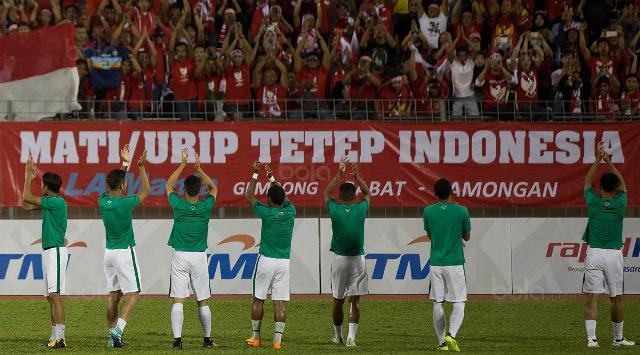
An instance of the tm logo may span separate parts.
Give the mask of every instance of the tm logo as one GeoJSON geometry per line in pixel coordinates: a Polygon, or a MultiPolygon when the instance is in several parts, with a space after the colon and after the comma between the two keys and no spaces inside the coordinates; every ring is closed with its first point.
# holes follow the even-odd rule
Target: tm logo
{"type": "MultiPolygon", "coordinates": [[[[247,252],[240,255],[236,261],[232,265],[230,253],[209,254],[209,275],[210,279],[214,278],[218,269],[221,280],[229,280],[236,279],[239,274],[241,280],[247,280],[252,278],[258,257],[258,252],[247,252]]],[[[256,242],[255,238],[246,234],[237,234],[226,238],[217,244],[220,245],[231,243],[238,243],[242,245],[242,250],[246,251],[259,246],[256,242]]]]}
{"type": "MultiPolygon", "coordinates": [[[[30,270],[34,280],[40,280],[44,279],[42,265],[42,253],[34,253],[32,254],[0,254],[0,281],[5,279],[9,268],[12,263],[14,264],[19,263],[20,265],[17,280],[26,280],[30,272],[30,270]]],[[[74,247],[87,248],[87,244],[82,241],[75,242],[70,244],[66,237],[64,240],[64,245],[69,248],[74,247]]],[[[41,239],[37,239],[29,244],[31,246],[41,244],[41,239]]],[[[68,267],[71,256],[69,253],[67,267],[68,267]]]]}
{"type": "MultiPolygon", "coordinates": [[[[373,271],[371,277],[374,280],[378,280],[383,279],[388,260],[400,259],[395,276],[395,280],[404,280],[407,275],[407,270],[410,270],[410,279],[415,280],[423,280],[428,276],[430,268],[430,262],[428,259],[423,266],[419,253],[401,254],[397,253],[389,254],[372,253],[365,255],[366,259],[371,259],[375,260],[373,271]]],[[[406,245],[411,245],[429,242],[429,238],[425,235],[414,239],[406,245]]]]}
{"type": "MultiPolygon", "coordinates": [[[[552,242],[547,245],[546,257],[551,258],[558,255],[561,258],[578,258],[578,262],[585,262],[588,247],[586,243],[574,242],[567,242],[563,243],[559,242],[552,242]]],[[[640,257],[640,237],[633,238],[629,237],[624,239],[622,251],[624,257],[633,257],[635,258],[640,257]],[[631,249],[632,243],[633,245],[633,249],[631,249]],[[635,242],[631,242],[635,239],[635,242]]]]}

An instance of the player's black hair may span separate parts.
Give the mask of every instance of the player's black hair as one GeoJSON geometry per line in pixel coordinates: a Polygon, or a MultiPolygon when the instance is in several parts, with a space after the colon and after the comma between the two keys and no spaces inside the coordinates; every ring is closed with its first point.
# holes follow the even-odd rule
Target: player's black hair
{"type": "Polygon", "coordinates": [[[620,183],[620,181],[617,175],[613,173],[606,173],[601,176],[600,181],[600,186],[602,190],[606,192],[611,193],[615,192],[618,187],[620,183]]]}
{"type": "Polygon", "coordinates": [[[193,174],[193,175],[188,176],[184,181],[184,185],[185,191],[189,196],[194,197],[198,195],[200,193],[202,180],[198,175],[193,174]]]}
{"type": "Polygon", "coordinates": [[[122,183],[125,179],[126,175],[126,171],[119,169],[113,169],[107,176],[107,183],[108,187],[112,190],[118,189],[122,183]]]}
{"type": "Polygon", "coordinates": [[[345,182],[340,185],[339,190],[340,199],[342,200],[349,201],[354,199],[356,194],[356,188],[354,184],[350,182],[345,182]]]}
{"type": "Polygon", "coordinates": [[[267,195],[269,199],[273,204],[277,205],[281,205],[283,204],[285,199],[285,194],[286,196],[284,189],[279,185],[272,185],[268,190],[267,195]]]}
{"type": "Polygon", "coordinates": [[[441,177],[434,185],[434,191],[439,200],[446,200],[451,195],[452,191],[452,187],[450,181],[446,179],[442,178],[441,177]]]}
{"type": "Polygon", "coordinates": [[[60,190],[62,184],[62,180],[60,176],[58,174],[50,172],[45,172],[42,179],[43,183],[49,190],[50,191],[57,194],[60,190]]]}

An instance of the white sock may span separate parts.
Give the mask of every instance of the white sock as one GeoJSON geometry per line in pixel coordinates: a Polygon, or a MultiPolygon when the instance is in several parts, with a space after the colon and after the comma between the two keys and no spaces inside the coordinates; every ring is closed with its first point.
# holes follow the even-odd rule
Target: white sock
{"type": "Polygon", "coordinates": [[[120,318],[118,318],[116,326],[118,328],[122,331],[124,331],[125,327],[127,323],[124,319],[120,318]]]}
{"type": "Polygon", "coordinates": [[[171,314],[171,324],[174,338],[181,338],[182,327],[184,318],[183,313],[183,304],[179,303],[174,303],[172,307],[171,314]]]}
{"type": "Polygon", "coordinates": [[[453,304],[453,309],[450,318],[449,332],[452,337],[455,338],[464,318],[464,314],[465,302],[457,302],[453,304]]]}
{"type": "Polygon", "coordinates": [[[285,322],[275,322],[275,331],[274,336],[273,343],[277,343],[281,342],[281,340],[284,330],[285,326],[285,322]]]}
{"type": "Polygon", "coordinates": [[[342,340],[342,325],[334,325],[334,327],[335,339],[340,340],[342,340]]]}
{"type": "Polygon", "coordinates": [[[623,339],[623,324],[624,322],[623,321],[618,323],[612,322],[613,326],[614,336],[614,340],[619,340],[623,339]]]}
{"type": "Polygon", "coordinates": [[[585,320],[585,325],[587,336],[587,340],[590,341],[595,341],[596,339],[596,320],[585,320]]]}
{"type": "Polygon", "coordinates": [[[253,320],[251,321],[252,323],[253,337],[251,337],[255,340],[259,340],[260,338],[260,332],[261,324],[261,320],[253,320]]]}
{"type": "Polygon", "coordinates": [[[358,326],[360,324],[356,323],[349,323],[348,325],[349,329],[348,338],[355,340],[358,326]]]}
{"type": "Polygon", "coordinates": [[[58,339],[65,339],[65,334],[64,336],[65,328],[64,324],[56,324],[55,326],[56,330],[55,331],[55,338],[58,339]]]}
{"type": "Polygon", "coordinates": [[[203,330],[203,337],[207,338],[211,337],[211,313],[210,309],[208,305],[204,306],[199,307],[199,315],[203,330]]]}
{"type": "Polygon", "coordinates": [[[435,331],[439,341],[438,345],[443,344],[445,336],[446,328],[446,322],[444,310],[444,303],[433,302],[433,322],[435,331]]]}
{"type": "Polygon", "coordinates": [[[52,341],[56,339],[56,327],[57,326],[53,325],[51,327],[51,334],[49,340],[50,341],[52,341]]]}

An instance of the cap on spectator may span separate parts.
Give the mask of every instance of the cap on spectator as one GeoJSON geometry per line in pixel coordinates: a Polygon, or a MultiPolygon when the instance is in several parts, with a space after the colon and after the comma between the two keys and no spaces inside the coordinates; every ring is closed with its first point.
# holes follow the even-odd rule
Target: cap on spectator
{"type": "Polygon", "coordinates": [[[236,13],[236,11],[235,10],[231,8],[227,8],[224,12],[224,14],[231,14],[235,15],[236,13]]]}
{"type": "Polygon", "coordinates": [[[469,36],[469,39],[473,39],[475,38],[479,40],[481,39],[481,37],[480,33],[476,32],[472,32],[469,36]]]}
{"type": "Polygon", "coordinates": [[[395,75],[397,76],[392,77],[391,81],[392,83],[403,82],[404,80],[404,78],[402,74],[395,75]]]}
{"type": "Polygon", "coordinates": [[[503,58],[501,51],[497,49],[493,49],[490,53],[489,58],[495,60],[501,61],[503,58]]]}
{"type": "Polygon", "coordinates": [[[578,22],[572,21],[566,24],[565,24],[563,29],[566,33],[566,31],[574,30],[578,31],[580,25],[578,22]]]}
{"type": "Polygon", "coordinates": [[[47,12],[51,15],[52,14],[52,10],[50,8],[44,7],[46,8],[42,8],[40,11],[41,14],[47,12]]]}
{"type": "Polygon", "coordinates": [[[435,7],[437,9],[439,9],[439,5],[435,3],[432,3],[428,5],[428,8],[435,7]]]}
{"type": "Polygon", "coordinates": [[[8,27],[7,31],[9,34],[17,32],[18,28],[18,25],[17,24],[13,24],[8,27]]]}
{"type": "Polygon", "coordinates": [[[360,61],[365,61],[372,62],[372,58],[369,56],[365,55],[360,57],[360,61]]]}

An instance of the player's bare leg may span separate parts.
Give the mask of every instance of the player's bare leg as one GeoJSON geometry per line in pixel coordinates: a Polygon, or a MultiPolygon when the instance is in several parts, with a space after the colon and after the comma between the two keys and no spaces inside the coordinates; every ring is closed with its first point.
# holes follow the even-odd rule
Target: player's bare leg
{"type": "Polygon", "coordinates": [[[277,301],[273,301],[274,308],[274,312],[275,332],[273,342],[273,349],[281,349],[281,339],[284,331],[286,318],[286,311],[285,302],[279,300],[277,301]]]}
{"type": "MultiPolygon", "coordinates": [[[[120,318],[118,319],[118,323],[121,320],[127,321],[132,313],[135,306],[138,301],[139,297],[139,292],[124,293],[122,305],[120,313],[120,318]]],[[[124,326],[120,329],[124,330],[124,326]]]]}
{"type": "Polygon", "coordinates": [[[55,325],[54,310],[54,306],[50,296],[46,297],[50,307],[50,312],[51,328],[51,332],[49,340],[45,343],[45,345],[49,343],[50,342],[55,340],[55,334],[56,336],[55,329],[56,331],[55,325]]]}
{"type": "Polygon", "coordinates": [[[211,318],[212,318],[211,311],[208,304],[208,299],[204,299],[206,300],[197,301],[198,307],[199,318],[203,329],[203,347],[206,348],[213,347],[217,347],[217,344],[212,340],[211,335],[211,327],[212,329],[211,318]]]}
{"type": "Polygon", "coordinates": [[[261,323],[263,315],[264,300],[259,299],[255,297],[253,299],[251,312],[252,326],[253,333],[251,338],[247,339],[246,342],[249,346],[254,347],[261,347],[260,334],[261,323]]]}
{"type": "Polygon", "coordinates": [[[171,323],[174,340],[173,345],[173,349],[182,349],[181,335],[184,317],[183,308],[184,298],[173,297],[173,304],[171,312],[171,323]]]}
{"type": "Polygon", "coordinates": [[[619,295],[611,298],[611,317],[614,334],[613,345],[616,346],[632,346],[636,344],[632,341],[626,340],[623,336],[624,309],[623,302],[623,295],[619,295]]]}
{"type": "Polygon", "coordinates": [[[358,296],[350,296],[348,302],[349,300],[349,331],[346,343],[346,346],[351,347],[356,346],[355,339],[360,319],[360,309],[359,305],[360,297],[358,296]]]}
{"type": "Polygon", "coordinates": [[[585,325],[588,343],[588,347],[596,348],[599,347],[596,337],[596,326],[597,312],[598,294],[588,293],[586,296],[585,309],[584,313],[585,325]]]}
{"type": "Polygon", "coordinates": [[[108,324],[108,328],[112,328],[116,326],[118,315],[119,304],[121,296],[121,292],[119,291],[109,292],[109,294],[106,312],[108,324]]]}
{"type": "Polygon", "coordinates": [[[52,337],[53,339],[49,341],[48,346],[50,348],[61,348],[65,347],[64,338],[65,340],[64,330],[65,332],[65,320],[64,307],[62,303],[61,296],[57,293],[51,293],[47,296],[50,306],[51,317],[52,327],[52,337]]]}
{"type": "Polygon", "coordinates": [[[342,327],[344,320],[344,299],[339,299],[333,298],[333,309],[332,313],[334,328],[334,337],[333,342],[340,345],[344,344],[342,336],[342,327]]]}

